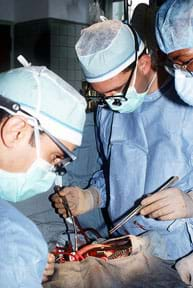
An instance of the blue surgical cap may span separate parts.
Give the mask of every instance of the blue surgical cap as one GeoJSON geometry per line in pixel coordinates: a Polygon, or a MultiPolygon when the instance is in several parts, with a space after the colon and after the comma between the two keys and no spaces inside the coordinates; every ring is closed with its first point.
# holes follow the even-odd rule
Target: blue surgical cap
{"type": "Polygon", "coordinates": [[[35,66],[31,66],[14,69],[0,74],[0,93],[1,95],[18,103],[24,111],[29,113],[40,121],[42,128],[44,128],[54,136],[61,140],[65,140],[78,146],[81,144],[84,123],[86,115],[85,111],[86,107],[86,101],[76,90],[56,74],[45,67],[35,66]]]}
{"type": "Polygon", "coordinates": [[[156,18],[156,37],[160,48],[163,52],[167,54],[181,49],[189,48],[193,48],[193,0],[168,0],[162,5],[157,13],[156,18]]]}
{"type": "MultiPolygon", "coordinates": [[[[120,21],[114,20],[109,20],[97,23],[92,25],[86,29],[82,30],[81,35],[76,45],[76,52],[79,59],[85,76],[87,81],[91,83],[95,82],[99,82],[110,79],[122,71],[131,64],[135,61],[136,46],[135,45],[135,38],[132,30],[128,25],[124,24],[120,21]]],[[[144,49],[144,45],[142,41],[136,33],[139,48],[138,55],[140,55],[144,49]]]]}

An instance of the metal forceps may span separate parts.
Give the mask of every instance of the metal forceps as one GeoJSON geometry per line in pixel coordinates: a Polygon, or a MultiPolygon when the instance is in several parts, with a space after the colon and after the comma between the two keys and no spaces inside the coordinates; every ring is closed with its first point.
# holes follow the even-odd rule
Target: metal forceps
{"type": "MultiPolygon", "coordinates": [[[[78,238],[77,234],[77,230],[75,222],[74,217],[72,214],[71,210],[68,204],[68,202],[65,196],[63,196],[59,195],[60,190],[61,190],[65,187],[63,187],[56,185],[54,188],[55,192],[58,193],[58,194],[62,200],[63,205],[66,210],[67,216],[68,217],[71,219],[73,225],[74,233],[74,239],[75,237],[74,246],[74,251],[72,252],[76,252],[78,250],[78,246],[77,241],[78,241],[77,236],[78,238]]],[[[73,244],[72,243],[70,234],[68,229],[67,228],[66,232],[68,236],[69,243],[73,244]]],[[[67,222],[65,219],[66,227],[68,228],[67,222]]],[[[73,249],[73,245],[72,245],[72,249],[73,249]]]]}
{"type": "MultiPolygon", "coordinates": [[[[111,234],[112,234],[116,231],[127,222],[134,216],[138,214],[139,212],[139,211],[144,207],[140,204],[136,207],[125,217],[115,226],[108,232],[111,234]]],[[[177,176],[173,176],[167,180],[158,190],[155,191],[158,192],[159,192],[168,188],[178,180],[180,178],[177,176]]]]}

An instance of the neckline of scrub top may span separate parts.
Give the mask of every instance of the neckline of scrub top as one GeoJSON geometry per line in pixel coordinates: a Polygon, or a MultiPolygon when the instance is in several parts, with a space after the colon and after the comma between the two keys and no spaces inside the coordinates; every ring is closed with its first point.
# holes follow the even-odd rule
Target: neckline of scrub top
{"type": "Polygon", "coordinates": [[[150,94],[146,95],[144,99],[144,102],[149,102],[154,101],[161,97],[165,92],[166,91],[169,89],[170,85],[172,85],[171,80],[173,83],[173,77],[171,76],[169,76],[167,80],[162,84],[161,88],[159,88],[159,89],[155,91],[150,94]]]}

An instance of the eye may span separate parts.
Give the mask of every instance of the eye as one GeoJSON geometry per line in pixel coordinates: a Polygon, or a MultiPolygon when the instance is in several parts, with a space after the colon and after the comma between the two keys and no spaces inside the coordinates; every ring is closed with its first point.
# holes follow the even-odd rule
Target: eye
{"type": "Polygon", "coordinates": [[[53,154],[51,157],[51,162],[54,166],[57,165],[62,161],[63,161],[64,157],[62,155],[58,154],[53,154]]]}

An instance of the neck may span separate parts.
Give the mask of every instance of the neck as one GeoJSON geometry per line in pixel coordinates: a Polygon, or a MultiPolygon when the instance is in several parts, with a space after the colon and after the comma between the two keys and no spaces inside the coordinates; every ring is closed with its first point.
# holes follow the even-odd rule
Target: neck
{"type": "Polygon", "coordinates": [[[156,73],[157,75],[157,76],[154,80],[148,92],[148,94],[150,94],[158,90],[159,88],[160,90],[160,88],[168,78],[168,75],[164,68],[159,68],[161,69],[158,69],[156,73]]]}

